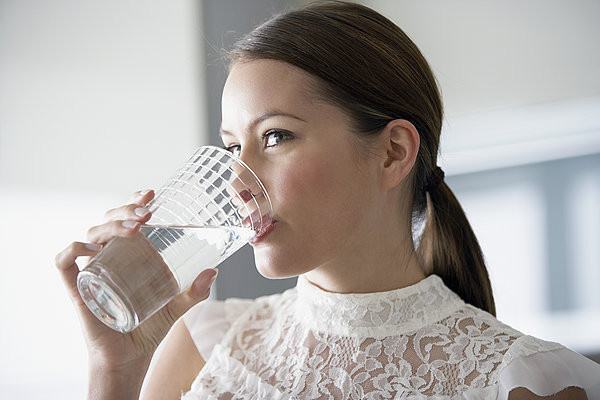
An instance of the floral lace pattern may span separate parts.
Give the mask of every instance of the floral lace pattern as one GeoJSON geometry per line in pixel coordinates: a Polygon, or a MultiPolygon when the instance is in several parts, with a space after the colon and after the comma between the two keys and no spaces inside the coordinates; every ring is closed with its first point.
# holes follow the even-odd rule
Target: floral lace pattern
{"type": "Polygon", "coordinates": [[[517,340],[524,344],[522,351],[539,351],[550,342],[536,341],[499,321],[488,313],[463,302],[437,275],[430,275],[414,285],[386,292],[359,294],[337,294],[324,291],[300,276],[296,287],[281,294],[261,297],[236,320],[223,339],[214,349],[206,364],[183,399],[207,398],[226,399],[451,399],[475,389],[489,389],[491,399],[500,368],[520,353],[508,351],[517,340]]]}

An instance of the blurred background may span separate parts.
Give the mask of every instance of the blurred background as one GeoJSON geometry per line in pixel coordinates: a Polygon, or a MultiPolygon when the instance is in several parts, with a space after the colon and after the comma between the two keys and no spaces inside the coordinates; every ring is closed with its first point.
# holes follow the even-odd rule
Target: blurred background
{"type": "MultiPolygon", "coordinates": [[[[219,144],[220,98],[226,71],[216,52],[274,13],[301,5],[302,1],[265,0],[151,1],[0,0],[0,241],[2,260],[0,271],[0,397],[81,399],[87,384],[87,356],[79,324],[54,266],[54,256],[73,241],[86,241],[87,228],[102,223],[104,211],[126,203],[134,190],[159,187],[200,144],[219,144]]],[[[384,1],[361,1],[396,22],[415,42],[431,65],[442,90],[446,113],[439,163],[471,222],[485,254],[494,291],[498,318],[522,332],[561,343],[599,362],[600,346],[600,59],[600,3],[596,0],[464,1],[448,2],[426,0],[384,1]]],[[[252,249],[248,244],[220,266],[220,276],[211,296],[218,299],[233,297],[253,298],[295,286],[295,279],[265,280],[255,270],[252,249]]]]}

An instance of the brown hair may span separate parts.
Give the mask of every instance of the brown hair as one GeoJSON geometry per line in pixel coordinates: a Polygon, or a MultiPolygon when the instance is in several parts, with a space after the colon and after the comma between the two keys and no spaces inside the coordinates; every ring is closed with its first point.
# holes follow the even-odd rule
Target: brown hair
{"type": "Polygon", "coordinates": [[[426,189],[433,176],[436,165],[443,115],[441,96],[434,76],[427,62],[417,47],[401,29],[388,19],[366,6],[340,1],[318,2],[274,16],[237,41],[225,55],[230,64],[259,59],[271,59],[286,62],[304,70],[317,78],[321,97],[340,107],[351,116],[358,138],[366,145],[369,137],[378,133],[393,119],[406,119],[414,125],[420,136],[420,147],[412,174],[413,203],[412,224],[426,221],[417,251],[427,274],[435,273],[466,302],[495,315],[495,308],[491,285],[480,246],[459,202],[445,182],[426,189]]]}

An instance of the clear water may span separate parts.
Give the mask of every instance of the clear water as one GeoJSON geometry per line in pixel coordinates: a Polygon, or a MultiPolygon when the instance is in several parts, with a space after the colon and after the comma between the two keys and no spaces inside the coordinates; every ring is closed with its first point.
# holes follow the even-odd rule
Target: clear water
{"type": "Polygon", "coordinates": [[[95,256],[78,278],[78,286],[83,299],[94,314],[107,325],[116,330],[123,332],[130,331],[154,314],[179,293],[187,289],[199,273],[205,269],[215,267],[244,245],[254,234],[254,230],[247,228],[182,225],[142,225],[139,234],[129,238],[117,237],[111,240],[100,253],[95,256]]]}
{"type": "Polygon", "coordinates": [[[147,238],[162,257],[173,273],[180,287],[184,290],[188,288],[199,273],[205,269],[215,267],[244,245],[250,239],[254,236],[254,231],[248,228],[236,227],[225,227],[182,225],[141,225],[140,232],[147,238]]]}

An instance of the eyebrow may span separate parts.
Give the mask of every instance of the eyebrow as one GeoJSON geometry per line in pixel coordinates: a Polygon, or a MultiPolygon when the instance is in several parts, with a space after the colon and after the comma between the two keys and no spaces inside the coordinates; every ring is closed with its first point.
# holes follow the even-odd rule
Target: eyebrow
{"type": "MultiPolygon", "coordinates": [[[[277,116],[282,116],[291,118],[306,122],[305,120],[293,114],[277,110],[272,110],[264,113],[251,122],[249,126],[249,130],[252,131],[260,123],[270,118],[277,116]]],[[[219,131],[220,137],[229,135],[234,136],[232,133],[222,129],[220,126],[219,131]]]]}

